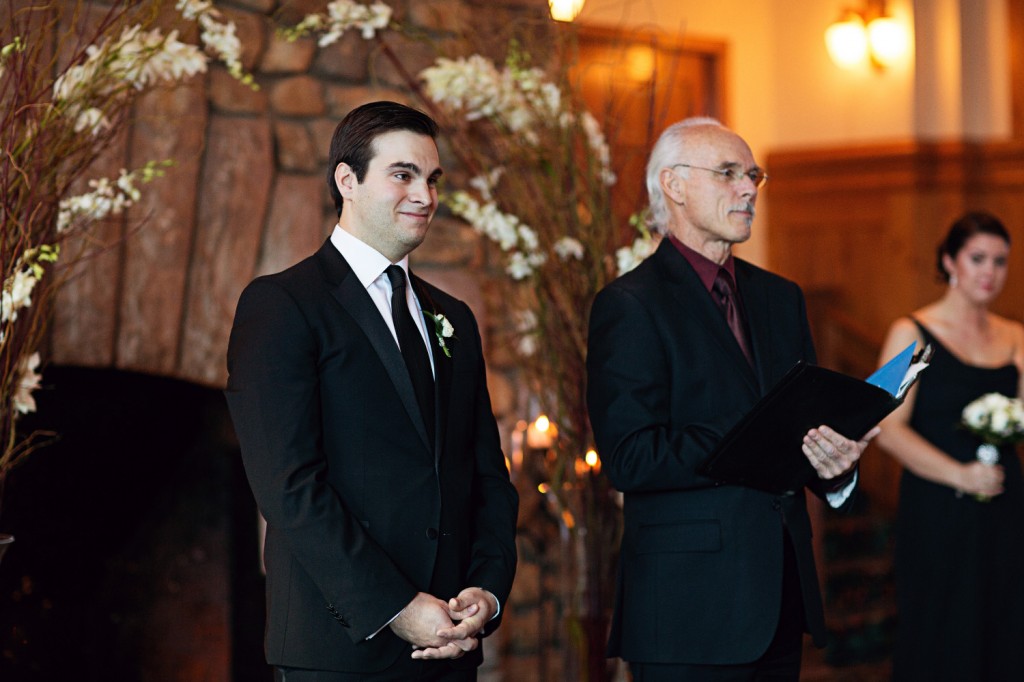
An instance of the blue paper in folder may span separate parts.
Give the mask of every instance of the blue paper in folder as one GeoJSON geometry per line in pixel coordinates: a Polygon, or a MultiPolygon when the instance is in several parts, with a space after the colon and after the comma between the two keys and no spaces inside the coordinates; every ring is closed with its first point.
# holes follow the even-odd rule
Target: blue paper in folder
{"type": "Polygon", "coordinates": [[[897,396],[911,363],[916,345],[916,340],[881,367],[864,381],[870,384],[880,387],[892,395],[897,396]]]}

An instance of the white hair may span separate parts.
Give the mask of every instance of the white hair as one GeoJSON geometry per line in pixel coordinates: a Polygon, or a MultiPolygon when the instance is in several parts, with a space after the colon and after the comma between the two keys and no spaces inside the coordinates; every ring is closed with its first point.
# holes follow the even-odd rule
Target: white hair
{"type": "Polygon", "coordinates": [[[664,194],[661,188],[659,177],[662,169],[670,167],[679,161],[677,157],[679,150],[683,146],[690,128],[709,126],[724,127],[720,121],[711,117],[702,116],[688,118],[673,124],[664,130],[652,148],[646,169],[646,182],[649,198],[649,207],[646,221],[649,228],[653,231],[663,234],[667,233],[668,209],[664,194]]]}

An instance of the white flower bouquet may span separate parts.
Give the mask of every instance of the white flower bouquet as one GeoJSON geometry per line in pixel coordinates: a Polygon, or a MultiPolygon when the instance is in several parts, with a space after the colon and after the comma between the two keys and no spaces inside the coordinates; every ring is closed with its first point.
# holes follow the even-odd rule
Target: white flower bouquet
{"type": "MultiPolygon", "coordinates": [[[[976,457],[981,463],[991,466],[998,464],[1000,458],[999,451],[1000,446],[1024,441],[1024,403],[1018,398],[1011,398],[999,393],[992,392],[981,396],[967,405],[961,413],[961,425],[972,433],[983,442],[976,449],[976,457]]],[[[979,501],[989,501],[989,496],[975,495],[979,501]]]]}
{"type": "Polygon", "coordinates": [[[960,423],[986,444],[997,447],[1006,444],[1024,442],[1024,403],[1018,398],[1011,398],[999,393],[988,393],[974,400],[963,409],[960,423]]]}

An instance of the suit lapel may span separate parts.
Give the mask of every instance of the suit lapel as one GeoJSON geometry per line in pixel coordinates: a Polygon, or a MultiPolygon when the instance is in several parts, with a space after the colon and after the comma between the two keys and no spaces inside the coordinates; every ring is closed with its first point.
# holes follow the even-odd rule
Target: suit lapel
{"type": "Polygon", "coordinates": [[[353,274],[349,265],[328,240],[317,254],[322,270],[328,283],[331,294],[353,319],[367,337],[382,363],[397,391],[402,404],[409,415],[424,445],[430,447],[424,422],[404,360],[394,338],[366,290],[353,274]]]}
{"type": "Polygon", "coordinates": [[[663,239],[656,253],[668,291],[676,300],[681,309],[691,311],[693,320],[702,326],[712,340],[713,353],[719,357],[719,362],[724,366],[735,367],[754,392],[760,394],[758,376],[744,355],[721,312],[717,307],[695,271],[667,238],[663,239]]]}
{"type": "MultiPolygon", "coordinates": [[[[411,273],[413,288],[424,314],[430,351],[433,358],[435,377],[435,411],[436,415],[435,432],[435,462],[437,462],[443,447],[450,399],[450,391],[452,375],[452,359],[447,356],[437,341],[434,320],[426,314],[445,315],[445,311],[439,307],[429,294],[423,280],[411,273]]],[[[451,340],[449,340],[449,350],[454,351],[451,340]]]]}

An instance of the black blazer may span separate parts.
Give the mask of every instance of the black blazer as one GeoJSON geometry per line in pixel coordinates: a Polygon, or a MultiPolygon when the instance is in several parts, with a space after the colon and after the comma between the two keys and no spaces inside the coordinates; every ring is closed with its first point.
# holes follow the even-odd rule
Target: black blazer
{"type": "Polygon", "coordinates": [[[799,360],[815,361],[803,296],[796,284],[737,259],[736,276],[757,370],[746,361],[725,320],[691,266],[667,238],[649,259],[605,288],[595,299],[590,320],[588,366],[588,405],[597,446],[612,484],[624,494],[624,530],[614,617],[608,654],[637,662],[709,664],[737,664],[758,659],[772,640],[780,613],[784,529],[788,529],[796,554],[809,632],[822,644],[825,635],[821,601],[811,546],[811,529],[803,489],[790,496],[776,496],[748,488],[719,485],[695,471],[729,429],[799,360]]]}
{"type": "MultiPolygon", "coordinates": [[[[435,597],[447,599],[469,585],[488,589],[505,605],[512,584],[516,561],[514,538],[518,498],[508,476],[487,389],[480,337],[475,319],[466,305],[414,276],[411,281],[424,310],[444,314],[454,325],[450,359],[435,345],[436,442],[430,443],[398,346],[373,301],[329,240],[312,256],[281,273],[255,279],[241,294],[229,343],[227,400],[240,444],[247,477],[268,527],[265,551],[268,608],[266,655],[272,665],[334,671],[365,672],[381,670],[409,652],[409,646],[384,626],[420,591],[430,592],[434,564],[457,565],[459,574],[433,585],[435,597]],[[451,548],[451,556],[439,557],[439,545],[451,548]]],[[[479,648],[464,664],[480,663],[479,648]]]]}

